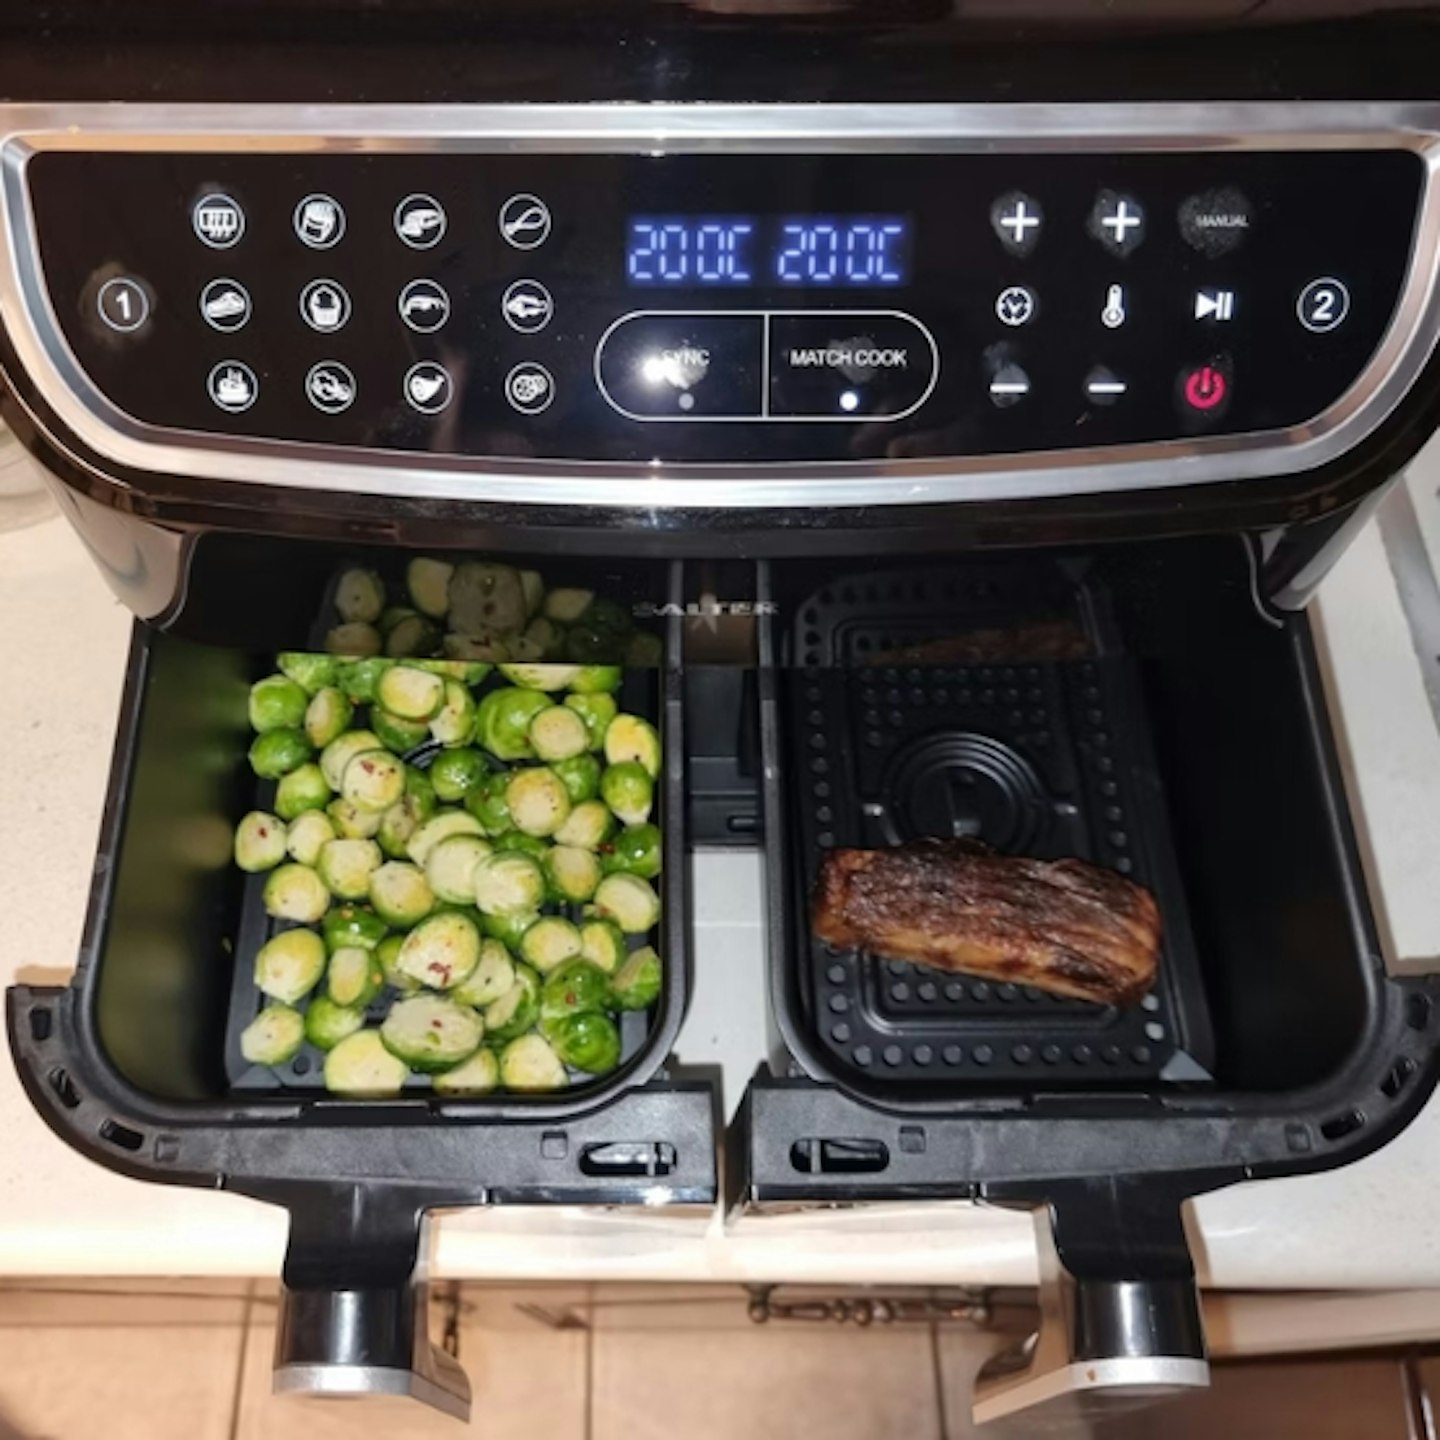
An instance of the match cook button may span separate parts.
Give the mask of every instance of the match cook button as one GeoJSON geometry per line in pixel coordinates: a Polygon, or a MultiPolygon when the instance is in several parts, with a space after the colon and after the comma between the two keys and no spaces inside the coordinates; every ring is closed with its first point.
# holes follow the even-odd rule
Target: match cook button
{"type": "Polygon", "coordinates": [[[932,336],[916,319],[896,312],[817,312],[772,315],[770,323],[770,413],[772,418],[847,420],[893,420],[914,412],[928,396],[935,382],[939,359],[932,336]]]}

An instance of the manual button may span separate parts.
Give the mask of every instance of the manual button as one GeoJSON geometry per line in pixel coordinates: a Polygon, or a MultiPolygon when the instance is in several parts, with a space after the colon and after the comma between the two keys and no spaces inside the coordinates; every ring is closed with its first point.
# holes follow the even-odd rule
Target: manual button
{"type": "Polygon", "coordinates": [[[616,321],[600,340],[596,356],[596,379],[603,396],[619,413],[638,420],[716,420],[762,417],[763,346],[764,318],[758,313],[698,314],[679,312],[638,312],[616,321]]]}
{"type": "Polygon", "coordinates": [[[770,414],[772,418],[895,420],[914,411],[928,396],[936,380],[938,356],[931,334],[914,318],[895,312],[819,311],[775,314],[770,320],[770,414]]]}

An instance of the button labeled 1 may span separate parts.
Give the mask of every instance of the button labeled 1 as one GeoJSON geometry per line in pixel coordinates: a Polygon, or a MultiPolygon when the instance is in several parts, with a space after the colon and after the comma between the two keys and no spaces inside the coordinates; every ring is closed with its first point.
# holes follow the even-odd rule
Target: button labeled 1
{"type": "Polygon", "coordinates": [[[149,314],[149,301],[144,289],[137,281],[128,277],[118,277],[105,281],[97,294],[97,307],[100,318],[110,329],[123,334],[133,333],[144,324],[149,314]]]}
{"type": "Polygon", "coordinates": [[[1327,333],[1339,327],[1348,316],[1350,305],[1350,294],[1344,283],[1332,277],[1323,277],[1312,281],[1304,287],[1297,302],[1297,315],[1302,325],[1313,333],[1327,333]]]}

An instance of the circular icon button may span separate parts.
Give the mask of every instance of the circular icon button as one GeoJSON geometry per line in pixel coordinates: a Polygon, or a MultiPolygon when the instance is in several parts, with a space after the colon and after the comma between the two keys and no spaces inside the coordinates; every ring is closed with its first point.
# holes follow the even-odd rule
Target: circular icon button
{"type": "Polygon", "coordinates": [[[243,285],[227,276],[210,281],[200,293],[199,306],[202,317],[215,330],[228,333],[240,330],[252,316],[251,297],[243,285]]]}
{"type": "Polygon", "coordinates": [[[139,329],[149,316],[149,300],[143,287],[136,281],[128,277],[117,277],[106,281],[98,291],[96,303],[100,318],[109,328],[120,333],[131,333],[139,329]]]}
{"type": "Polygon", "coordinates": [[[547,205],[535,195],[522,193],[511,197],[500,209],[498,220],[500,232],[505,241],[513,247],[522,250],[532,250],[543,244],[550,234],[552,219],[547,205]]]}
{"type": "Polygon", "coordinates": [[[299,304],[302,316],[310,327],[320,333],[333,333],[343,328],[351,316],[351,301],[343,286],[331,279],[318,279],[307,284],[301,293],[299,304]]]}
{"type": "Polygon", "coordinates": [[[434,362],[424,361],[413,365],[404,377],[403,389],[406,400],[414,409],[424,414],[436,414],[446,409],[453,399],[453,383],[449,372],[442,366],[434,362]]]}
{"type": "Polygon", "coordinates": [[[413,193],[398,204],[394,213],[394,226],[397,236],[410,248],[424,250],[432,248],[440,242],[446,232],[447,218],[445,210],[432,196],[413,193]]]}
{"type": "Polygon", "coordinates": [[[245,216],[239,204],[230,196],[220,193],[211,193],[201,197],[192,208],[192,226],[199,239],[214,250],[230,248],[239,242],[245,231],[245,216]]]}
{"type": "Polygon", "coordinates": [[[501,303],[502,313],[512,328],[522,333],[535,333],[543,329],[553,317],[554,303],[551,294],[543,284],[530,278],[514,281],[504,292],[501,303]]]}
{"type": "Polygon", "coordinates": [[[995,314],[1006,326],[1017,327],[1027,324],[1034,318],[1038,307],[1036,293],[1025,286],[1009,286],[1001,291],[995,302],[995,314]]]}
{"type": "Polygon", "coordinates": [[[417,279],[406,285],[400,294],[398,306],[401,317],[409,328],[420,333],[431,333],[441,328],[449,318],[450,302],[447,291],[439,283],[428,279],[417,279]]]}
{"type": "Polygon", "coordinates": [[[306,394],[316,408],[331,414],[338,414],[348,409],[355,402],[357,387],[353,374],[347,367],[337,362],[324,361],[316,364],[308,372],[305,383],[306,394]]]}
{"type": "Polygon", "coordinates": [[[345,212],[337,200],[327,194],[315,193],[305,197],[295,207],[293,222],[295,234],[308,247],[319,250],[328,249],[336,245],[344,235],[346,226],[345,212]]]}
{"type": "Polygon", "coordinates": [[[1322,277],[1312,281],[1304,287],[1297,301],[1297,315],[1302,325],[1313,333],[1327,333],[1339,327],[1347,317],[1350,309],[1350,293],[1344,283],[1332,277],[1322,277]]]}
{"type": "Polygon", "coordinates": [[[535,362],[524,362],[511,369],[505,380],[505,395],[512,407],[523,414],[534,415],[543,411],[552,403],[554,396],[554,380],[547,368],[535,362]]]}
{"type": "Polygon", "coordinates": [[[219,408],[230,413],[240,413],[251,407],[258,396],[258,382],[253,371],[242,362],[231,360],[219,362],[210,372],[207,381],[207,389],[213,403],[219,408]]]}

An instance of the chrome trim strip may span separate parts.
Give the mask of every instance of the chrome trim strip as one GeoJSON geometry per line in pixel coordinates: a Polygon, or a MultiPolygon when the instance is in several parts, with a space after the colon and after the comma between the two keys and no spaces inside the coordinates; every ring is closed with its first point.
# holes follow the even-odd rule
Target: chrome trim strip
{"type": "Polygon", "coordinates": [[[1146,490],[1301,473],[1334,460],[1375,432],[1417,379],[1440,337],[1440,104],[1324,103],[1111,105],[586,105],[564,106],[0,105],[0,312],[24,370],[70,435],[106,461],[135,472],[418,499],[612,508],[652,524],[664,510],[896,506],[1146,490]],[[1421,156],[1428,170],[1410,268],[1390,330],[1355,385],[1320,417],[1284,430],[1075,451],[967,458],[733,465],[591,463],[432,456],[206,435],[139,424],[99,395],[66,345],[44,290],[24,175],[29,157],[41,150],[126,150],[324,152],[846,152],[1056,152],[1408,148],[1421,156]]]}

